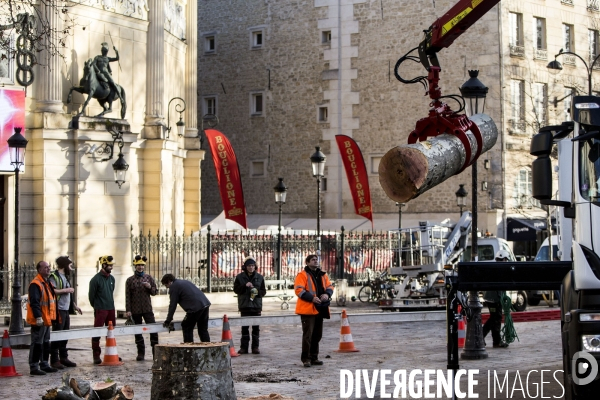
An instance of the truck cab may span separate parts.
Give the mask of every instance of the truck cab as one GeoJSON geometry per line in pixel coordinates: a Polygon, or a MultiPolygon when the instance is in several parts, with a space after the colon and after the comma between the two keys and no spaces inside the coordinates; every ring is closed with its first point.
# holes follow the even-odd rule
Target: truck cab
{"type": "Polygon", "coordinates": [[[561,331],[563,358],[565,396],[567,400],[597,398],[600,387],[600,376],[598,372],[600,361],[600,235],[596,234],[600,226],[600,98],[596,96],[574,96],[571,113],[574,121],[557,126],[545,126],[532,138],[530,153],[538,158],[532,164],[533,196],[543,204],[556,206],[561,209],[559,223],[563,228],[558,237],[559,255],[562,261],[571,261],[572,269],[565,277],[561,286],[561,331]],[[553,169],[551,156],[556,145],[558,152],[558,161],[556,167],[558,174],[558,191],[553,190],[553,169]]]}

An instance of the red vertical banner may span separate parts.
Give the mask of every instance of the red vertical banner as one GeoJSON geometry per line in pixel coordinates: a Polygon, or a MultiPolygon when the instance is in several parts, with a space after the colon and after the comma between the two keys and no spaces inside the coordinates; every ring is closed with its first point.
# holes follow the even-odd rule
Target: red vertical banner
{"type": "Polygon", "coordinates": [[[363,156],[360,149],[355,141],[351,138],[345,135],[335,135],[336,139],[348,180],[353,199],[356,214],[364,217],[371,221],[373,227],[372,205],[367,172],[363,156]]]}
{"type": "MultiPolygon", "coordinates": [[[[15,168],[10,163],[10,156],[7,141],[14,133],[14,128],[20,127],[24,129],[20,133],[27,138],[27,134],[25,128],[25,92],[22,90],[12,90],[0,88],[0,171],[8,171],[13,172],[15,168]]],[[[20,170],[22,174],[26,165],[22,165],[20,170]]]]}
{"type": "Polygon", "coordinates": [[[207,129],[205,133],[211,148],[211,152],[216,172],[219,188],[226,219],[232,220],[247,229],[246,211],[241,181],[238,164],[234,151],[229,141],[224,134],[219,131],[212,129],[207,129]]]}

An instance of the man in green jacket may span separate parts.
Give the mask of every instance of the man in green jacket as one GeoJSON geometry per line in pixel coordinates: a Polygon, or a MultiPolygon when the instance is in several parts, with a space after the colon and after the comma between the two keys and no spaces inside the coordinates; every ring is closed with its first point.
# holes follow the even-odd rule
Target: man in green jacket
{"type": "MultiPolygon", "coordinates": [[[[89,298],[90,304],[94,309],[94,327],[108,326],[110,321],[114,327],[116,324],[116,318],[113,294],[115,286],[115,279],[111,274],[114,263],[112,256],[108,255],[100,257],[99,262],[101,266],[101,270],[90,280],[89,289],[89,298]]],[[[99,365],[102,361],[100,357],[101,353],[100,341],[100,337],[92,337],[93,363],[99,365]]]]}

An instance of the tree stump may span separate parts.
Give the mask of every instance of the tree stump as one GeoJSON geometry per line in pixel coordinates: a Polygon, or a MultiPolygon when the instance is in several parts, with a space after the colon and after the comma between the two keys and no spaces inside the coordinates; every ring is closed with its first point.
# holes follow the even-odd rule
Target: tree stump
{"type": "Polygon", "coordinates": [[[225,342],[209,343],[159,344],[155,346],[154,364],[152,369],[153,375],[151,390],[151,400],[177,399],[196,400],[233,400],[237,399],[234,386],[229,349],[229,343],[225,342]]]}

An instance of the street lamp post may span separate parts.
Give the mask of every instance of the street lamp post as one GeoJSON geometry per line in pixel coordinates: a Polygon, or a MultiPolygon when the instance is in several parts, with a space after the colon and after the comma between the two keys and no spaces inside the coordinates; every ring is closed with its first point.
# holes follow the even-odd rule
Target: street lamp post
{"type": "Polygon", "coordinates": [[[402,228],[402,209],[406,204],[407,203],[402,203],[396,202],[396,206],[398,207],[399,211],[399,216],[398,229],[401,230],[402,228]]]}
{"type": "Polygon", "coordinates": [[[312,166],[313,177],[316,177],[317,181],[317,252],[320,259],[321,247],[321,230],[320,226],[321,214],[321,203],[320,199],[321,193],[321,180],[324,176],[324,169],[325,165],[326,157],[321,151],[321,147],[317,145],[315,153],[312,154],[310,158],[312,166]]]}
{"type": "Polygon", "coordinates": [[[464,188],[464,184],[459,184],[459,188],[455,193],[457,201],[457,204],[459,208],[459,219],[462,217],[463,209],[466,205],[466,197],[468,193],[464,188]]]}
{"type": "Polygon", "coordinates": [[[282,249],[282,243],[281,232],[282,222],[281,224],[282,216],[282,205],[285,204],[287,188],[283,182],[283,178],[277,178],[280,180],[274,188],[275,198],[276,205],[277,203],[279,207],[278,230],[277,255],[278,260],[277,265],[277,280],[281,280],[281,269],[282,261],[281,263],[282,249]]]}
{"type": "MultiPolygon", "coordinates": [[[[478,291],[470,291],[468,303],[472,313],[472,318],[467,325],[467,332],[464,350],[460,357],[463,359],[483,359],[488,357],[483,341],[481,318],[482,303],[479,300],[478,291]]],[[[470,78],[460,88],[461,95],[468,101],[468,115],[471,116],[479,113],[483,113],[485,106],[485,101],[488,89],[478,78],[479,70],[470,70],[469,73],[470,78]]],[[[477,234],[478,230],[477,167],[477,159],[472,164],[472,220],[471,249],[472,261],[478,261],[478,241],[477,234]]]]}
{"type": "Polygon", "coordinates": [[[560,62],[556,58],[561,55],[572,55],[580,59],[583,63],[587,71],[588,79],[588,93],[591,97],[592,93],[592,75],[594,66],[600,57],[600,54],[596,56],[592,62],[589,66],[583,58],[577,54],[573,52],[569,51],[564,51],[561,49],[558,54],[555,55],[555,59],[547,64],[547,68],[552,71],[556,72],[560,72],[563,68],[560,62]]]}
{"type": "Polygon", "coordinates": [[[12,300],[11,317],[9,331],[11,335],[24,334],[22,315],[22,310],[21,287],[19,273],[19,176],[20,168],[24,163],[25,151],[28,142],[21,133],[22,128],[14,127],[14,133],[7,141],[9,148],[11,164],[15,167],[15,217],[14,221],[15,227],[14,265],[13,294],[12,300]]]}

